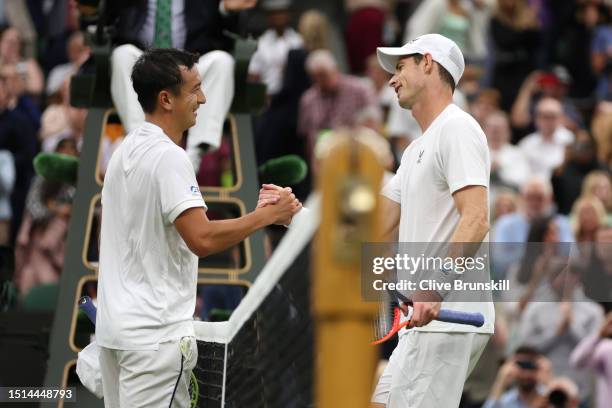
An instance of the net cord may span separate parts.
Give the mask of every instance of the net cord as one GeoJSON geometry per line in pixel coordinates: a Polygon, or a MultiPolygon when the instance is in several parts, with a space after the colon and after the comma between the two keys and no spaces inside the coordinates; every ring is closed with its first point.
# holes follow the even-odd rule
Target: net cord
{"type": "Polygon", "coordinates": [[[295,216],[289,229],[270,259],[266,264],[245,296],[227,322],[208,322],[194,321],[194,329],[197,340],[225,344],[225,358],[227,358],[227,344],[233,339],[244,324],[254,313],[298,255],[312,238],[320,222],[320,197],[314,192],[304,204],[304,209],[295,216]]]}

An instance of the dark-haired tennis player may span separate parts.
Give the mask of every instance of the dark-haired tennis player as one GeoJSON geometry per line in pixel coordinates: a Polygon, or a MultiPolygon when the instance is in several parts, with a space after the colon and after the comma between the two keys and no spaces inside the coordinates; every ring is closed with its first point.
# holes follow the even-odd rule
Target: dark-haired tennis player
{"type": "Polygon", "coordinates": [[[188,388],[191,371],[197,362],[197,351],[192,323],[195,306],[198,258],[220,251],[238,243],[258,229],[274,223],[286,223],[301,206],[292,194],[284,190],[277,204],[260,208],[240,218],[220,221],[208,221],[206,207],[186,152],[179,145],[184,131],[195,124],[197,107],[206,102],[196,65],[198,56],[171,48],[147,51],[137,60],[132,72],[132,82],[147,121],[129,134],[111,158],[102,191],[102,217],[96,333],[96,339],[101,349],[100,355],[105,407],[188,407],[190,403],[188,388]]]}
{"type": "MultiPolygon", "coordinates": [[[[384,47],[377,50],[378,59],[383,68],[394,75],[390,81],[403,108],[410,110],[424,132],[404,152],[398,172],[383,189],[383,212],[386,232],[390,235],[399,228],[399,233],[393,237],[401,242],[443,243],[482,242],[486,237],[489,229],[488,216],[488,194],[490,161],[486,138],[478,123],[468,114],[452,103],[453,92],[463,73],[465,65],[462,53],[452,40],[437,34],[427,34],[413,40],[401,47],[384,47]]],[[[403,408],[458,408],[465,380],[473,368],[493,332],[494,312],[492,302],[454,302],[446,308],[463,311],[483,313],[486,322],[481,328],[434,321],[443,301],[450,301],[452,293],[433,292],[414,295],[414,310],[411,329],[401,331],[399,341],[377,386],[372,401],[372,407],[403,408]]]]}

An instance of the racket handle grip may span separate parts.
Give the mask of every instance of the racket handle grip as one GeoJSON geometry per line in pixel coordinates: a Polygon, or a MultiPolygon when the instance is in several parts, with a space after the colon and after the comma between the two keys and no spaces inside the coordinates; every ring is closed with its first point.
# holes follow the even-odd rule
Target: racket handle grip
{"type": "Polygon", "coordinates": [[[92,300],[89,296],[84,296],[79,299],[78,305],[79,303],[79,308],[83,311],[94,325],[96,324],[96,318],[97,310],[92,300]]]}
{"type": "Polygon", "coordinates": [[[445,309],[441,309],[436,320],[450,323],[454,323],[470,325],[477,327],[480,327],[484,325],[484,316],[480,313],[474,313],[451,310],[445,309]]]}

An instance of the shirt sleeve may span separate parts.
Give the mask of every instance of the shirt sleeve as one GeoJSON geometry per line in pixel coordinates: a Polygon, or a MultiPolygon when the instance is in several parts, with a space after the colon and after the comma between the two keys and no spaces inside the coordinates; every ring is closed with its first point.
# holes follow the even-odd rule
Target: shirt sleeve
{"type": "Polygon", "coordinates": [[[261,75],[263,71],[263,65],[262,55],[260,50],[257,50],[253,55],[250,61],[248,69],[248,74],[253,75],[261,75]]]}
{"type": "Polygon", "coordinates": [[[173,223],[178,216],[184,211],[190,208],[201,207],[207,208],[200,191],[193,168],[185,151],[179,148],[172,148],[163,154],[157,169],[156,177],[158,182],[162,215],[165,223],[173,223]]]}
{"type": "Polygon", "coordinates": [[[467,186],[476,185],[488,187],[489,183],[490,162],[488,149],[484,136],[480,135],[475,125],[464,118],[453,118],[444,124],[439,150],[442,167],[442,173],[448,184],[451,194],[467,186]]]}
{"type": "Polygon", "coordinates": [[[393,176],[389,182],[381,189],[381,194],[386,197],[393,201],[401,204],[401,178],[400,174],[401,174],[402,167],[400,166],[397,173],[393,176]]]}
{"type": "Polygon", "coordinates": [[[574,242],[575,238],[569,221],[566,217],[559,215],[556,218],[556,222],[559,229],[559,242],[574,242]]]}
{"type": "Polygon", "coordinates": [[[570,363],[573,367],[580,368],[595,368],[600,361],[596,356],[596,349],[602,339],[597,332],[585,338],[575,347],[570,356],[570,363]]]}

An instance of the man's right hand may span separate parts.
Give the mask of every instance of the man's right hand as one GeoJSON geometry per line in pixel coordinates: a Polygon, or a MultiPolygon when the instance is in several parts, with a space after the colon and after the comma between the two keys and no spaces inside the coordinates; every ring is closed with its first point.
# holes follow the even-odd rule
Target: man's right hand
{"type": "Polygon", "coordinates": [[[413,301],[413,312],[410,325],[409,327],[421,327],[429,324],[432,320],[436,319],[440,310],[442,299],[438,293],[434,291],[423,291],[414,293],[411,297],[413,301]]]}
{"type": "Polygon", "coordinates": [[[275,204],[279,201],[280,197],[280,192],[284,190],[290,192],[291,194],[292,190],[289,186],[284,188],[273,184],[262,184],[262,187],[259,192],[257,207],[264,207],[270,204],[275,204]]]}
{"type": "Polygon", "coordinates": [[[511,358],[504,363],[500,368],[497,373],[496,378],[490,392],[489,399],[494,401],[498,401],[509,387],[513,383],[517,376],[518,372],[518,366],[517,366],[514,358],[511,358]]]}
{"type": "MultiPolygon", "coordinates": [[[[264,207],[270,205],[274,205],[279,202],[280,198],[280,192],[285,191],[291,193],[292,191],[290,187],[282,187],[272,184],[263,184],[260,190],[258,199],[257,208],[264,207]]],[[[296,199],[297,204],[294,208],[291,216],[283,220],[277,224],[288,226],[292,221],[293,216],[302,209],[302,204],[296,199]]]]}
{"type": "Polygon", "coordinates": [[[294,214],[301,209],[301,203],[296,199],[294,194],[290,192],[290,190],[283,189],[277,192],[279,193],[278,200],[272,205],[258,206],[255,211],[263,212],[268,217],[270,217],[270,224],[283,225],[289,222],[294,214]]]}
{"type": "Polygon", "coordinates": [[[498,372],[498,379],[503,386],[504,389],[507,389],[513,383],[516,378],[518,374],[518,367],[516,364],[516,360],[513,358],[506,361],[501,367],[498,372]]]}

